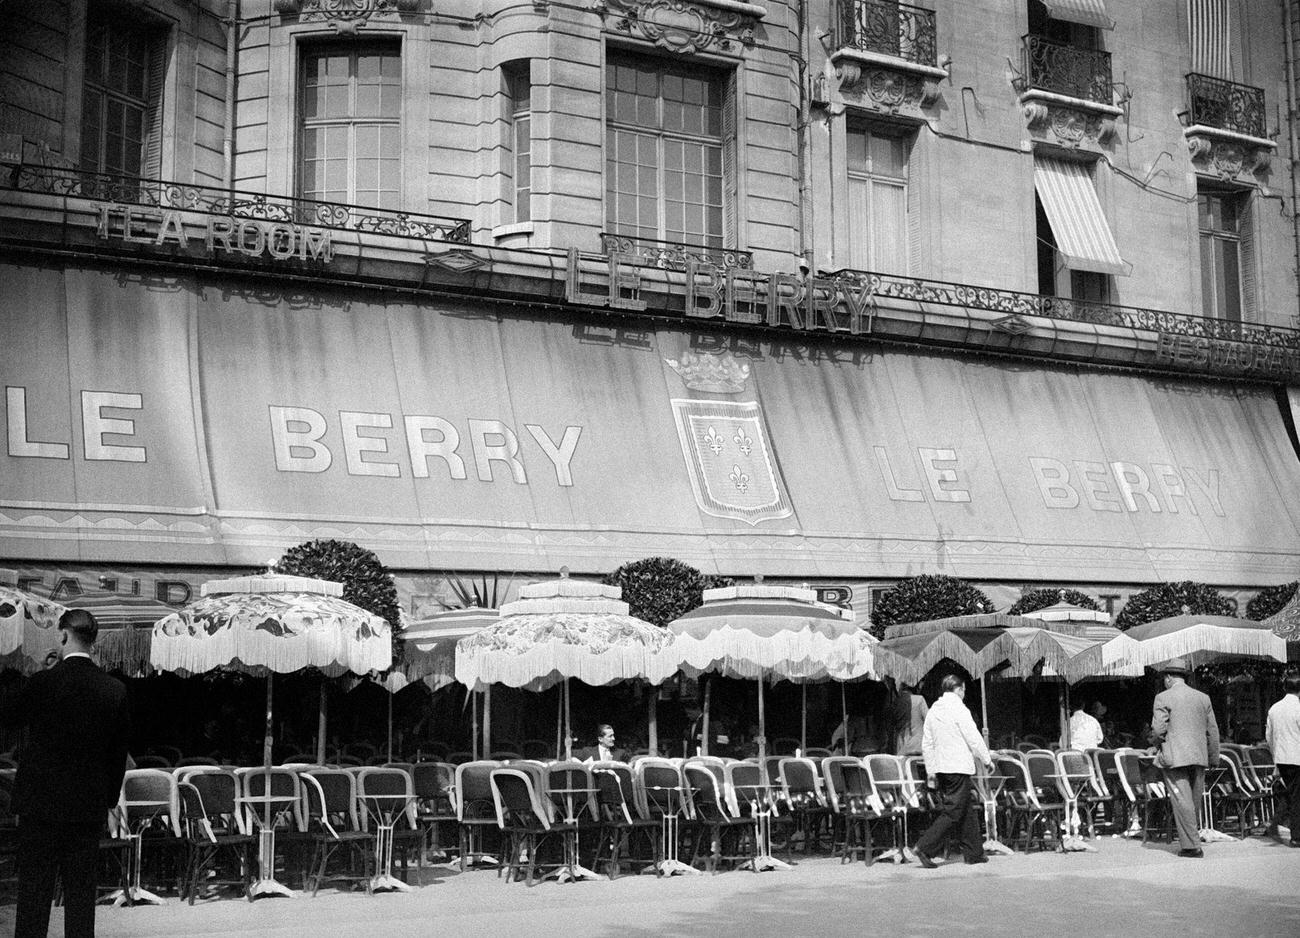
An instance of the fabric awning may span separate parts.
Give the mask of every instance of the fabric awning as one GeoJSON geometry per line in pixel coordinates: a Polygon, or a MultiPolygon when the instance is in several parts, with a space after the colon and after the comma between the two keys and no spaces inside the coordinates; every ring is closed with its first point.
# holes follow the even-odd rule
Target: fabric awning
{"type": "Polygon", "coordinates": [[[1083,24],[1109,30],[1114,27],[1114,22],[1107,13],[1104,0],[1043,0],[1049,16],[1053,19],[1083,24]]]}
{"type": "Polygon", "coordinates": [[[1127,276],[1131,268],[1121,257],[1103,212],[1087,166],[1076,162],[1037,156],[1035,160],[1035,186],[1056,239],[1058,252],[1063,256],[1066,265],[1072,269],[1127,276]]]}
{"type": "Polygon", "coordinates": [[[1230,9],[1227,0],[1188,0],[1188,20],[1191,72],[1231,81],[1232,75],[1230,49],[1230,9]]]}

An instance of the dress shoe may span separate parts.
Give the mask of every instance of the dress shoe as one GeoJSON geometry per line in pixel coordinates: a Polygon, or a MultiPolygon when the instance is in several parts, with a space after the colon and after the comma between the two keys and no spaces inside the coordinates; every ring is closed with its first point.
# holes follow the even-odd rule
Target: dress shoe
{"type": "Polygon", "coordinates": [[[988,862],[988,857],[983,855],[973,858],[969,858],[964,861],[967,865],[983,864],[988,862]]]}
{"type": "Polygon", "coordinates": [[[1180,849],[1177,854],[1179,857],[1194,858],[1203,858],[1204,856],[1203,850],[1198,848],[1189,848],[1187,849],[1180,849]]]}
{"type": "Polygon", "coordinates": [[[919,849],[913,848],[913,852],[916,858],[923,868],[934,869],[938,866],[929,855],[919,849]]]}

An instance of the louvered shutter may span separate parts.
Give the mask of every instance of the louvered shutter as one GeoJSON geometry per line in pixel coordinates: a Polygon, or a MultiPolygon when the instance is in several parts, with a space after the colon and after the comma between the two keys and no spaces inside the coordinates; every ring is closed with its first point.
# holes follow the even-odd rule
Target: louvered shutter
{"type": "Polygon", "coordinates": [[[1241,209],[1239,223],[1239,259],[1242,318],[1244,322],[1257,322],[1262,299],[1259,295],[1260,280],[1257,274],[1256,225],[1255,198],[1253,193],[1248,193],[1240,199],[1241,209]]]}
{"type": "Polygon", "coordinates": [[[723,218],[723,247],[738,249],[745,247],[739,241],[739,203],[738,129],[736,73],[732,73],[726,78],[722,106],[723,218]]]}
{"type": "Polygon", "coordinates": [[[147,88],[146,130],[141,174],[145,179],[157,179],[161,178],[164,131],[164,94],[167,66],[167,34],[159,30],[150,43],[147,88]]]}

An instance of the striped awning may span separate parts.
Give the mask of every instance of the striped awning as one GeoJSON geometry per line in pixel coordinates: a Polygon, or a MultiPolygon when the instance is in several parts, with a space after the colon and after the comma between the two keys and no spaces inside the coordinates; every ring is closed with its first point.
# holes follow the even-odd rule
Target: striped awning
{"type": "Polygon", "coordinates": [[[1131,268],[1121,257],[1101,207],[1087,166],[1081,163],[1040,156],[1035,156],[1035,186],[1055,237],[1058,252],[1062,255],[1066,266],[1072,269],[1127,276],[1131,268]]]}
{"type": "Polygon", "coordinates": [[[1188,0],[1188,23],[1191,72],[1227,80],[1232,78],[1230,51],[1230,8],[1228,0],[1188,0]]]}
{"type": "Polygon", "coordinates": [[[1107,13],[1104,0],[1043,0],[1049,16],[1053,19],[1083,24],[1109,30],[1114,27],[1114,23],[1107,13]]]}

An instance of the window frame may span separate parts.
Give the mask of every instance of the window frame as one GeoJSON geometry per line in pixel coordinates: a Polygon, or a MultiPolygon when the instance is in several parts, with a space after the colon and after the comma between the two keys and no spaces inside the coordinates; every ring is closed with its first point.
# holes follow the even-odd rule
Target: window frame
{"type": "Polygon", "coordinates": [[[78,167],[80,171],[124,178],[157,179],[161,173],[162,113],[167,67],[168,35],[164,24],[113,7],[88,13],[83,51],[78,128],[78,167]],[[128,109],[139,114],[140,132],[136,165],[132,167],[125,162],[126,148],[119,148],[122,165],[109,165],[108,138],[110,131],[109,113],[114,104],[122,107],[124,119],[128,109]],[[140,41],[143,45],[141,96],[135,96],[128,88],[112,85],[112,58],[115,51],[122,49],[126,41],[140,41]],[[98,74],[91,75],[89,58],[97,30],[107,31],[108,38],[104,45],[105,56],[98,74]],[[88,118],[93,111],[97,115],[92,144],[88,118]],[[88,156],[94,156],[93,163],[88,165],[88,156]]]}
{"type": "MultiPolygon", "coordinates": [[[[298,44],[295,67],[294,130],[293,190],[298,198],[311,202],[341,204],[380,211],[401,211],[404,203],[404,97],[406,86],[404,44],[399,37],[378,37],[362,42],[309,41],[298,44]],[[347,197],[341,202],[310,194],[306,188],[306,140],[309,129],[340,126],[347,128],[347,197]],[[392,190],[379,188],[378,193],[393,192],[392,205],[367,204],[359,201],[357,183],[357,127],[395,128],[398,139],[392,190]],[[348,82],[349,114],[343,117],[308,119],[306,115],[307,77],[308,64],[315,56],[345,53],[348,58],[348,82]],[[358,116],[356,112],[358,61],[365,54],[396,58],[398,67],[397,104],[395,116],[386,117],[376,115],[358,116]]],[[[385,181],[381,176],[376,183],[381,184],[385,181]]]]}
{"type": "MultiPolygon", "coordinates": [[[[738,158],[728,138],[736,136],[737,115],[727,113],[735,108],[734,75],[725,68],[694,62],[683,62],[620,47],[608,47],[602,76],[603,116],[603,217],[606,231],[620,236],[694,246],[715,250],[733,247],[736,203],[735,178],[738,158]],[[677,172],[686,175],[685,167],[669,170],[665,156],[665,141],[716,149],[718,162],[718,205],[707,207],[702,232],[682,232],[682,237],[671,237],[668,226],[666,194],[672,190],[665,182],[666,173],[677,172]],[[612,137],[616,131],[653,137],[655,149],[655,232],[652,236],[643,233],[638,219],[620,221],[617,214],[618,191],[610,169],[618,164],[612,137]],[[702,81],[711,87],[718,104],[717,135],[665,128],[663,81],[665,74],[702,81]],[[615,120],[612,108],[612,69],[619,66],[654,72],[656,84],[654,127],[615,120]],[[709,235],[710,223],[716,223],[717,236],[709,235]]],[[[703,195],[707,198],[710,178],[706,153],[699,175],[703,195]]]]}
{"type": "Polygon", "coordinates": [[[510,145],[506,167],[509,178],[507,189],[510,199],[510,223],[521,224],[532,222],[531,202],[534,189],[534,170],[532,158],[532,93],[531,60],[523,59],[502,66],[507,100],[506,116],[510,129],[510,145]],[[520,179],[526,171],[528,177],[526,183],[520,179]],[[523,143],[527,143],[527,151],[523,150],[523,143]]]}
{"type": "Polygon", "coordinates": [[[1247,228],[1246,202],[1250,196],[1249,192],[1203,185],[1198,185],[1196,203],[1199,265],[1202,290],[1201,314],[1206,318],[1241,323],[1248,305],[1245,242],[1253,235],[1247,228]],[[1204,227],[1202,219],[1208,214],[1202,211],[1203,200],[1214,200],[1231,203],[1235,223],[1232,229],[1204,227]],[[1231,244],[1235,265],[1235,310],[1229,300],[1225,272],[1220,270],[1220,248],[1231,244]],[[1207,240],[1211,249],[1212,272],[1207,269],[1207,240]],[[1207,273],[1211,274],[1208,281],[1216,288],[1212,291],[1206,291],[1207,273]],[[1225,294],[1220,298],[1218,288],[1222,283],[1225,294]],[[1220,309],[1221,299],[1226,308],[1220,309]]]}
{"type": "Polygon", "coordinates": [[[852,185],[858,181],[866,187],[866,216],[862,222],[867,237],[860,256],[858,239],[854,237],[854,219],[850,215],[848,237],[848,259],[850,268],[907,276],[912,262],[911,251],[911,162],[916,141],[914,129],[855,120],[845,125],[845,181],[852,200],[852,185]],[[897,270],[886,270],[878,251],[879,233],[874,231],[875,214],[873,199],[877,185],[899,189],[899,214],[897,229],[901,237],[901,264],[897,270]],[[872,159],[872,138],[887,139],[901,143],[903,150],[901,174],[895,175],[877,170],[872,159]],[[849,158],[850,142],[857,133],[864,136],[864,151],[868,165],[866,169],[854,169],[849,158]],[[860,268],[856,262],[861,255],[869,262],[860,268]]]}

